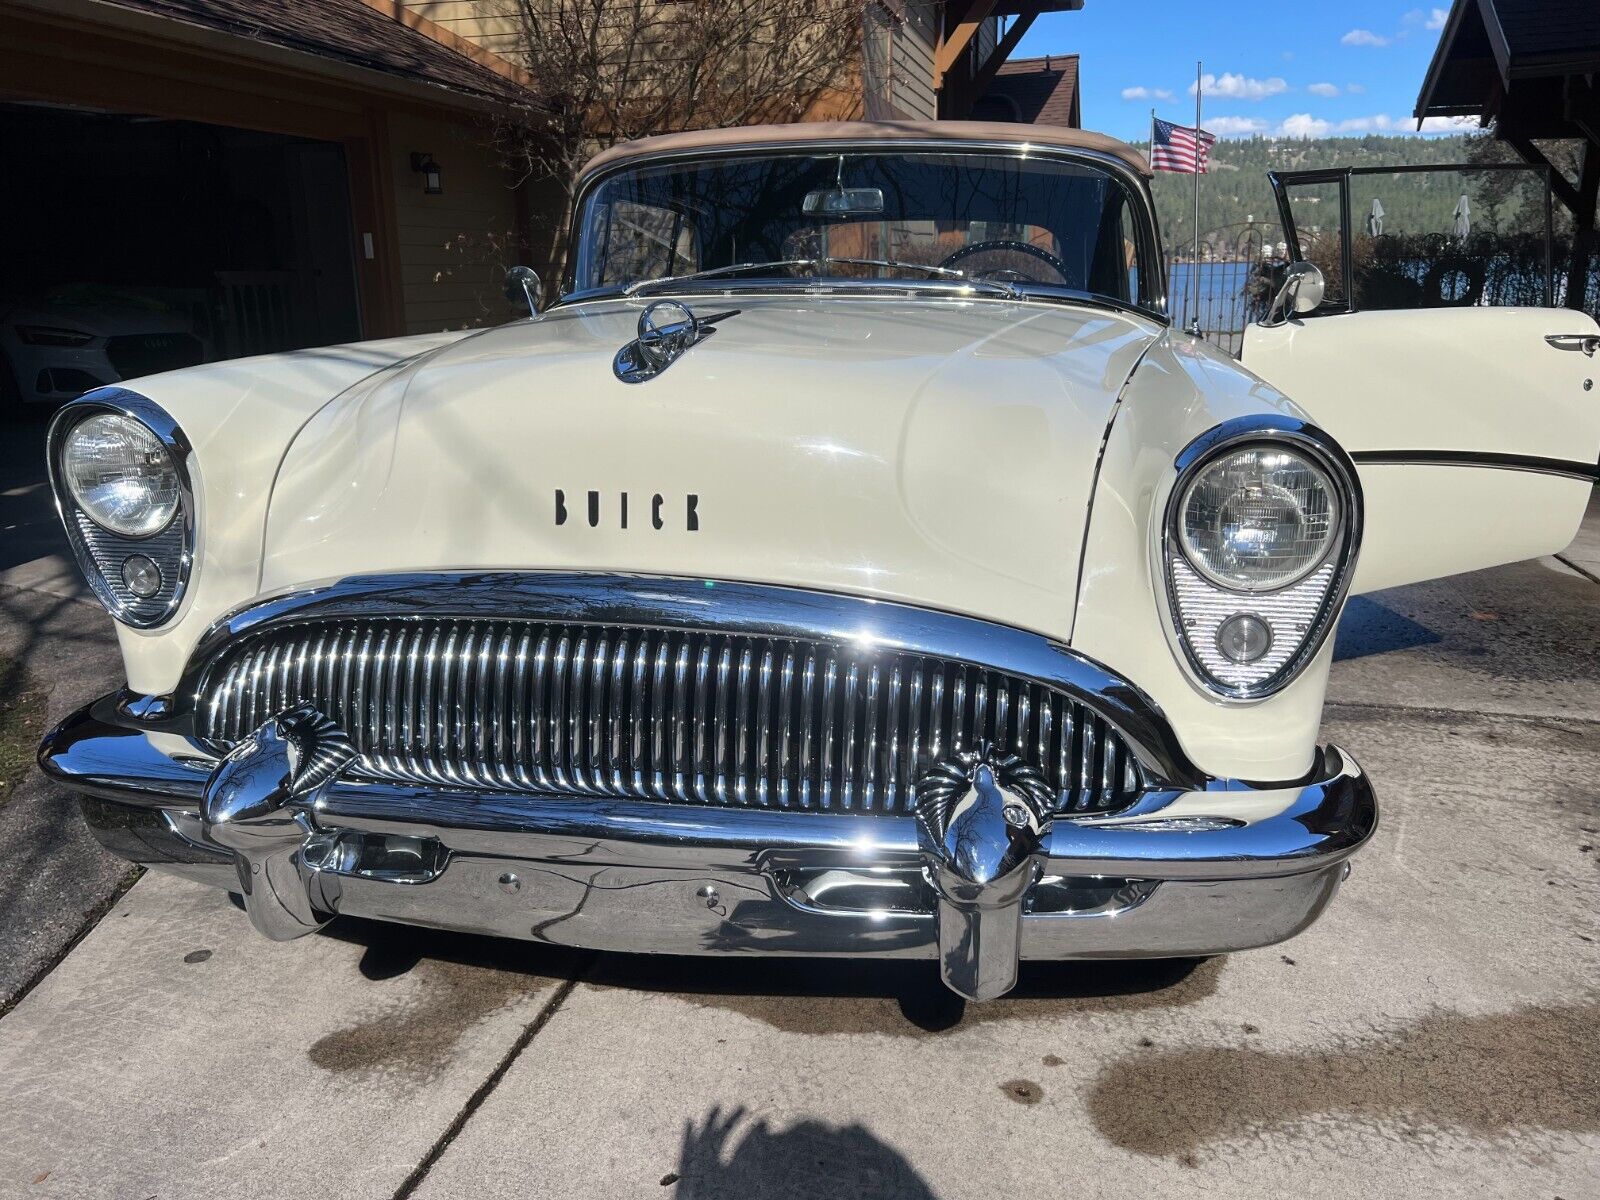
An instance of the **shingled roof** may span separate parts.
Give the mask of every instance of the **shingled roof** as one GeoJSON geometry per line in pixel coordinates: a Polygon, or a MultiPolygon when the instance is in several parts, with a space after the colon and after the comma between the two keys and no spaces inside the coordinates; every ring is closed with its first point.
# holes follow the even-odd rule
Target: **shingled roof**
{"type": "Polygon", "coordinates": [[[1575,136],[1562,117],[1568,103],[1561,91],[1563,78],[1600,72],[1600,3],[1588,0],[1454,0],[1414,110],[1417,117],[1472,115],[1487,118],[1500,117],[1525,128],[1530,136],[1556,137],[1575,136]]]}
{"type": "Polygon", "coordinates": [[[1081,128],[1081,109],[1079,95],[1079,57],[1075,55],[1054,55],[1045,57],[1009,60],[1000,66],[984,95],[975,104],[972,115],[976,119],[1010,121],[1081,128]]]}
{"type": "Polygon", "coordinates": [[[357,0],[106,0],[119,7],[227,33],[249,41],[316,56],[434,86],[475,99],[525,105],[530,99],[519,67],[408,12],[396,2],[357,0]]]}

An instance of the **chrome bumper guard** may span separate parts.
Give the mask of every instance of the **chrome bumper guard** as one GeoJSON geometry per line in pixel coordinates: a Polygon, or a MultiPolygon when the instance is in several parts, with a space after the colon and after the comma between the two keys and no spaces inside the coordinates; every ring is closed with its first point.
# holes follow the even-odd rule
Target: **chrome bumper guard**
{"type": "Polygon", "coordinates": [[[270,720],[220,760],[191,736],[142,725],[109,697],[70,717],[45,740],[39,759],[46,773],[81,792],[90,827],[114,853],[240,892],[255,928],[280,941],[315,931],[340,914],[600,949],[678,954],[763,952],[793,955],[937,958],[946,984],[971,999],[995,998],[1014,986],[1019,960],[1203,955],[1270,944],[1300,932],[1320,915],[1347,872],[1346,860],[1373,834],[1378,814],[1368,777],[1338,748],[1325,748],[1310,779],[1283,787],[1210,780],[1199,788],[1147,793],[1133,808],[1110,818],[1053,817],[1034,801],[1027,778],[979,752],[944,796],[911,817],[741,809],[429,788],[339,777],[355,754],[337,727],[306,707],[270,720]]]}

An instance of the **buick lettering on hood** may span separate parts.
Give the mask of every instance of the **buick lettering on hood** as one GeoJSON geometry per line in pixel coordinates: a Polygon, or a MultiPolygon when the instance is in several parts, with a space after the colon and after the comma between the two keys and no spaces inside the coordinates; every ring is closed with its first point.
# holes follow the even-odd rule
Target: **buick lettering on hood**
{"type": "Polygon", "coordinates": [[[1198,956],[1269,945],[1304,931],[1331,902],[1378,822],[1373,785],[1348,750],[1316,741],[1336,625],[1347,596],[1556,551],[1577,529],[1600,446],[1600,411],[1585,394],[1595,322],[1552,308],[1352,312],[1312,264],[1295,263],[1237,362],[1171,324],[1145,159],[1120,142],[1070,129],[978,124],[845,123],[669,135],[608,149],[582,172],[561,299],[539,312],[537,277],[519,267],[508,282],[530,313],[504,326],[204,365],[91,392],[60,411],[47,439],[50,470],[67,532],[92,589],[115,619],[128,682],[54,729],[40,750],[44,770],[81,792],[88,825],[118,855],[233,891],[262,935],[293,939],[341,914],[616,952],[927,959],[951,989],[979,1001],[1007,993],[1023,960],[1198,956]]]}

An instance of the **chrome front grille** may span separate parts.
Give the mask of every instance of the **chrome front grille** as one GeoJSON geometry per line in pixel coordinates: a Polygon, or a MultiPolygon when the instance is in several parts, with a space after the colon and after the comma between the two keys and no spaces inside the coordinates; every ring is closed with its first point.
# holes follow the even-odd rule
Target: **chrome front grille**
{"type": "Polygon", "coordinates": [[[1061,811],[1104,812],[1127,806],[1142,789],[1140,772],[1124,741],[1101,717],[1060,690],[971,664],[832,641],[637,626],[472,620],[374,618],[290,625],[246,636],[220,652],[203,673],[196,734],[220,748],[233,744],[269,717],[299,703],[312,703],[346,730],[360,755],[355,772],[384,779],[491,789],[716,805],[902,813],[914,809],[916,780],[939,756],[985,741],[1008,747],[1043,770],[1061,811]]]}

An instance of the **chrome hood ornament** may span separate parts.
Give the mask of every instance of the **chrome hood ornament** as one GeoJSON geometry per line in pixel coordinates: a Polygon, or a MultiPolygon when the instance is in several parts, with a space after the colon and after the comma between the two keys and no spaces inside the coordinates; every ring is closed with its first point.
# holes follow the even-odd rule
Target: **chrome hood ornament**
{"type": "Polygon", "coordinates": [[[699,317],[684,303],[674,300],[661,300],[648,305],[639,316],[636,338],[618,351],[613,361],[614,374],[623,382],[640,383],[654,378],[695,345],[715,332],[714,324],[738,313],[736,309],[699,317]]]}
{"type": "Polygon", "coordinates": [[[947,985],[973,1001],[1001,996],[1015,985],[1019,957],[1023,897],[1039,878],[1052,816],[1053,795],[1041,772],[1014,754],[983,745],[939,762],[918,782],[916,815],[927,877],[938,897],[940,971],[947,985]]]}

